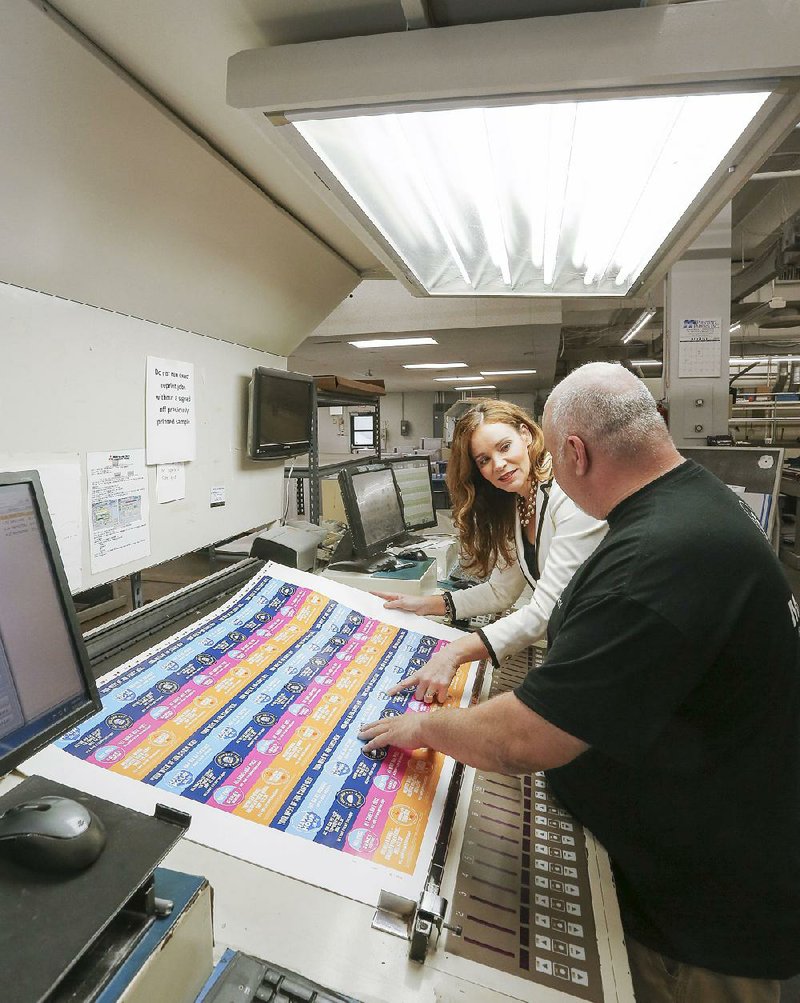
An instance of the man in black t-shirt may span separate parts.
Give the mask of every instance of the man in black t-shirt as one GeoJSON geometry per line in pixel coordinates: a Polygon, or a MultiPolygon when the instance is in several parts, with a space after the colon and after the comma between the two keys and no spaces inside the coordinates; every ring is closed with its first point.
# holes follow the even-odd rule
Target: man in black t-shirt
{"type": "Polygon", "coordinates": [[[800,972],[800,733],[799,610],[776,557],[749,508],[723,483],[678,453],[648,392],[637,378],[618,365],[595,363],[575,371],[554,389],[545,411],[544,430],[558,484],[591,516],[608,519],[609,533],[564,590],[551,617],[546,661],[515,690],[472,709],[432,715],[406,715],[366,727],[367,750],[388,744],[432,747],[484,769],[512,772],[546,768],[552,789],[570,811],[597,836],[611,856],[638,1000],[696,1003],[778,1003],[780,980],[800,972]]]}

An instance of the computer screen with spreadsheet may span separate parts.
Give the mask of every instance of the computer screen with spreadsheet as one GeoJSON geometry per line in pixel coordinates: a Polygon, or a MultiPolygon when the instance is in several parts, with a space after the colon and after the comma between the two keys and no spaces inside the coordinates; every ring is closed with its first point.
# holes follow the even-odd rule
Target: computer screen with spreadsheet
{"type": "Polygon", "coordinates": [[[0,474],[0,777],[101,706],[84,646],[37,472],[0,474]]]}
{"type": "Polygon", "coordinates": [[[436,526],[437,520],[434,508],[431,464],[427,456],[401,458],[385,457],[384,461],[389,462],[394,473],[402,500],[405,526],[407,530],[413,531],[436,526]]]}
{"type": "Polygon", "coordinates": [[[384,465],[359,469],[344,469],[339,474],[340,487],[355,552],[360,558],[372,557],[383,552],[387,546],[405,535],[406,529],[403,519],[403,511],[396,481],[392,470],[384,465]]]}

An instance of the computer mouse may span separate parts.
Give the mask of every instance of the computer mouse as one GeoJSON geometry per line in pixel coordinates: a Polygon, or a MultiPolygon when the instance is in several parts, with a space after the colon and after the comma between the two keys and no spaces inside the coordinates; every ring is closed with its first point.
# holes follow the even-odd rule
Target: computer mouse
{"type": "Polygon", "coordinates": [[[55,872],[73,872],[83,870],[95,861],[106,845],[106,831],[100,819],[84,805],[75,800],[56,796],[45,795],[35,800],[25,802],[9,809],[0,816],[0,853],[33,869],[55,872]]]}
{"type": "Polygon", "coordinates": [[[404,559],[417,562],[425,561],[428,556],[422,549],[409,549],[399,552],[397,556],[404,559]]]}
{"type": "Polygon", "coordinates": [[[372,565],[372,570],[382,572],[399,570],[404,566],[393,557],[389,556],[381,559],[372,565]]]}

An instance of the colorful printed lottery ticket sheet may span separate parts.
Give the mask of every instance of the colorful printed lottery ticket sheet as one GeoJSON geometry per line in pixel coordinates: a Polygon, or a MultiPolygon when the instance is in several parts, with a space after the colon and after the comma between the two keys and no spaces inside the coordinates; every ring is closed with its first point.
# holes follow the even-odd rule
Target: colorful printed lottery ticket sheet
{"type": "Polygon", "coordinates": [[[469,702],[477,665],[462,666],[445,707],[433,709],[414,700],[412,691],[391,698],[385,692],[425,662],[459,632],[410,614],[386,610],[375,596],[305,573],[270,563],[215,612],[118,668],[99,683],[103,709],[26,763],[26,772],[39,774],[133,808],[151,812],[157,803],[167,803],[191,814],[190,839],[373,905],[381,888],[416,898],[423,888],[454,763],[438,753],[389,748],[366,755],[357,732],[363,723],[402,713],[441,713],[469,702]]]}

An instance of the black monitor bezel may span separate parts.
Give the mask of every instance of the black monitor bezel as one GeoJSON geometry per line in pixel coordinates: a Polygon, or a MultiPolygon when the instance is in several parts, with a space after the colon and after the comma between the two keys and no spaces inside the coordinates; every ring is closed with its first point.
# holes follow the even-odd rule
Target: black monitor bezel
{"type": "Polygon", "coordinates": [[[274,369],[267,367],[255,367],[252,372],[248,390],[247,434],[247,448],[249,459],[258,461],[288,458],[309,453],[313,434],[313,423],[316,406],[314,377],[304,374],[274,369]],[[307,436],[303,439],[286,442],[272,442],[261,444],[258,435],[261,404],[265,383],[276,379],[307,383],[308,416],[306,424],[307,436]]]}
{"type": "Polygon", "coordinates": [[[391,465],[381,462],[370,464],[364,464],[342,469],[338,476],[339,486],[356,556],[360,558],[371,558],[383,553],[389,545],[406,535],[405,518],[401,494],[391,465]],[[352,479],[354,475],[386,469],[390,472],[403,522],[403,531],[391,537],[372,544],[367,544],[356,494],[352,479]]]}
{"type": "MultiPolygon", "coordinates": [[[[419,523],[412,523],[406,520],[404,508],[404,519],[406,528],[409,532],[413,532],[437,526],[438,522],[436,517],[435,498],[433,488],[433,475],[430,457],[426,455],[415,455],[397,456],[383,457],[382,461],[388,464],[399,464],[427,460],[429,485],[431,494],[431,507],[433,515],[431,520],[419,523]]],[[[402,489],[400,492],[402,502],[402,489]]]]}
{"type": "Polygon", "coordinates": [[[45,541],[45,549],[58,595],[68,633],[87,694],[85,704],[69,712],[61,720],[30,738],[18,748],[5,754],[0,751],[0,778],[74,726],[102,709],[102,703],[98,693],[87,650],[83,638],[61,558],[58,544],[47,507],[38,471],[33,470],[17,472],[0,472],[0,487],[23,484],[30,486],[35,510],[45,541]]]}

